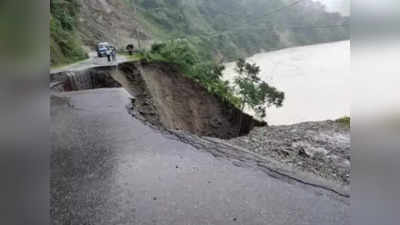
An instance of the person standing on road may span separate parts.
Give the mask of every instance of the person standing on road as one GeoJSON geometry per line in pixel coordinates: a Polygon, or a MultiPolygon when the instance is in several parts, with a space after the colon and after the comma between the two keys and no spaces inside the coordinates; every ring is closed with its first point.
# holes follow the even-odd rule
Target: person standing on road
{"type": "Polygon", "coordinates": [[[134,45],[132,44],[128,44],[126,48],[129,54],[129,55],[133,55],[134,45]]]}
{"type": "Polygon", "coordinates": [[[111,62],[111,56],[112,52],[111,48],[107,48],[106,53],[108,61],[109,62],[111,62]]]}
{"type": "Polygon", "coordinates": [[[117,55],[116,48],[114,47],[112,47],[112,51],[111,56],[112,54],[112,60],[115,61],[116,61],[116,53],[117,55]]]}

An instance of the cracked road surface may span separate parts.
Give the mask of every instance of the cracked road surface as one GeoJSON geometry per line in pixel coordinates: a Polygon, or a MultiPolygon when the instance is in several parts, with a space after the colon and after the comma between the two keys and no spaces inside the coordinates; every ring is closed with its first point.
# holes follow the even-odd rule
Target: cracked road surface
{"type": "Polygon", "coordinates": [[[183,143],[144,124],[127,113],[126,107],[129,102],[129,95],[123,88],[112,88],[53,94],[51,101],[51,130],[52,144],[51,167],[51,220],[53,225],[65,224],[78,225],[112,225],[117,224],[156,225],[219,225],[232,224],[255,225],[286,225],[290,224],[341,225],[350,224],[348,203],[309,188],[280,180],[255,169],[235,166],[231,160],[222,157],[216,158],[209,153],[198,150],[191,145],[183,143]]]}

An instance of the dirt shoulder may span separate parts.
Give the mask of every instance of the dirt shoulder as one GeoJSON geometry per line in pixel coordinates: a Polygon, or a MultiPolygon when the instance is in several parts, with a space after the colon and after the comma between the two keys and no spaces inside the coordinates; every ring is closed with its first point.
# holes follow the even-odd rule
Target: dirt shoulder
{"type": "Polygon", "coordinates": [[[237,145],[255,153],[272,158],[281,162],[293,169],[312,173],[325,179],[330,180],[346,185],[350,185],[351,157],[350,128],[340,123],[332,121],[324,121],[320,122],[309,122],[285,126],[275,126],[256,128],[248,135],[230,140],[231,144],[237,145]]]}

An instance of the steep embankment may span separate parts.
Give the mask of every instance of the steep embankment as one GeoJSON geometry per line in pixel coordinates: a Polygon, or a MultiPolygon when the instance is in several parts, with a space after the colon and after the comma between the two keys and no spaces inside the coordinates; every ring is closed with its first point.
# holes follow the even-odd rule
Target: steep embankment
{"type": "Polygon", "coordinates": [[[133,97],[130,111],[135,117],[159,127],[162,127],[173,130],[182,130],[202,136],[208,136],[222,138],[231,138],[247,134],[254,126],[264,126],[265,122],[259,122],[228,103],[222,101],[217,97],[209,94],[207,90],[182,74],[174,65],[163,63],[124,63],[117,66],[99,67],[77,72],[63,72],[51,75],[51,89],[55,91],[71,91],[100,88],[115,87],[123,86],[133,97]]]}

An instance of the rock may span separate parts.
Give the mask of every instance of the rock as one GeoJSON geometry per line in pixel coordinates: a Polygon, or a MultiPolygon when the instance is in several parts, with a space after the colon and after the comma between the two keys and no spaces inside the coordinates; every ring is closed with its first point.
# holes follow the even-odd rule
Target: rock
{"type": "Polygon", "coordinates": [[[261,155],[275,159],[287,164],[322,177],[325,179],[331,179],[345,184],[349,184],[349,177],[351,166],[351,157],[350,130],[341,126],[334,122],[326,121],[308,122],[297,124],[281,126],[273,126],[257,128],[251,131],[250,135],[233,139],[231,143],[261,155]]]}
{"type": "Polygon", "coordinates": [[[326,155],[330,152],[325,149],[321,147],[315,147],[310,144],[307,142],[303,141],[299,141],[292,144],[292,147],[299,150],[298,154],[301,155],[305,155],[312,158],[326,158],[326,155]]]}
{"type": "Polygon", "coordinates": [[[321,147],[309,147],[311,148],[306,148],[304,149],[307,155],[308,155],[313,158],[325,159],[327,154],[328,154],[328,151],[325,149],[321,147]]]}

